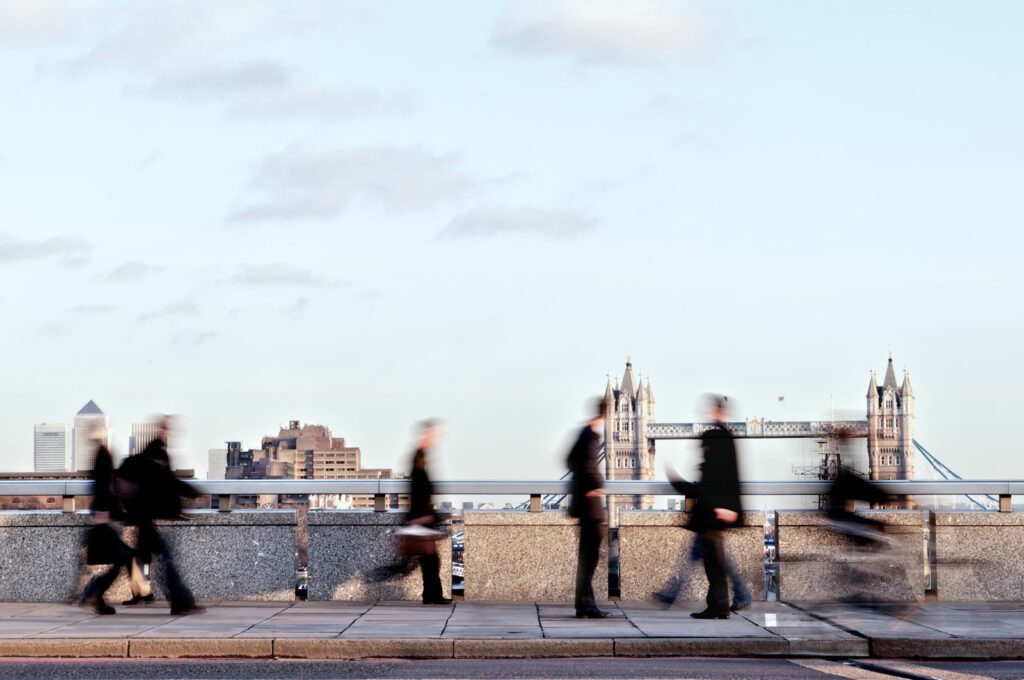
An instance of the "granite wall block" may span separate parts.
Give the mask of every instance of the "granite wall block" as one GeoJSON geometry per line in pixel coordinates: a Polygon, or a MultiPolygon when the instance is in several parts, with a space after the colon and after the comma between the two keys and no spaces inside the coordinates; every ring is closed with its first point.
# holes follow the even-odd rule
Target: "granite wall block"
{"type": "Polygon", "coordinates": [[[947,601],[981,600],[986,601],[1024,601],[1024,514],[980,511],[934,512],[937,574],[936,579],[937,599],[947,601]]]}
{"type": "MultiPolygon", "coordinates": [[[[394,530],[404,524],[405,512],[373,512],[350,510],[311,510],[308,514],[308,538],[309,598],[316,600],[420,600],[422,593],[422,577],[418,568],[400,578],[379,582],[368,579],[369,571],[393,562],[396,558],[394,530]]],[[[441,561],[441,581],[446,596],[451,597],[451,555],[450,519],[444,515],[445,537],[438,542],[438,551],[441,561]]]]}
{"type": "Polygon", "coordinates": [[[860,514],[885,522],[885,534],[894,540],[893,549],[881,551],[858,550],[850,539],[829,528],[825,512],[804,510],[777,511],[777,543],[780,599],[785,601],[854,599],[864,597],[874,600],[911,601],[923,598],[926,586],[926,546],[927,530],[925,513],[915,510],[897,511],[891,510],[865,511],[860,514]]]}
{"type": "MultiPolygon", "coordinates": [[[[525,511],[466,511],[464,515],[465,543],[465,599],[481,601],[574,601],[578,549],[578,522],[563,511],[548,511],[533,513],[525,511]]],[[[598,600],[607,600],[608,594],[607,539],[602,544],[599,563],[593,580],[594,593],[598,600]]]]}
{"type": "MultiPolygon", "coordinates": [[[[690,515],[674,511],[622,511],[620,515],[619,534],[619,572],[620,594],[623,601],[640,601],[652,599],[652,593],[660,589],[672,578],[681,579],[679,601],[703,601],[707,593],[707,582],[702,561],[693,562],[688,559],[695,535],[684,527],[690,515]]],[[[764,512],[748,512],[743,514],[743,525],[725,532],[727,556],[736,564],[756,599],[764,600],[764,512]]]]}

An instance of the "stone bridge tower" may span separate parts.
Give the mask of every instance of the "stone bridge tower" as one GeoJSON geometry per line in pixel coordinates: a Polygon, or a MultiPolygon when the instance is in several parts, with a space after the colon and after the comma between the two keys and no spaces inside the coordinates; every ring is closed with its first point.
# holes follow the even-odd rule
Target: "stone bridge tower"
{"type": "MultiPolygon", "coordinates": [[[[605,423],[606,480],[654,480],[654,442],[646,438],[647,424],[655,421],[655,401],[649,378],[646,384],[634,374],[631,358],[627,358],[625,370],[621,382],[616,379],[614,388],[609,376],[604,398],[608,414],[605,423]]],[[[607,501],[609,527],[618,527],[618,509],[652,509],[654,505],[654,496],[609,496],[607,501]]]]}
{"type": "Polygon", "coordinates": [[[908,372],[904,371],[902,384],[898,386],[891,352],[882,386],[877,385],[875,373],[872,372],[867,395],[867,412],[868,430],[867,445],[870,480],[914,479],[915,448],[913,444],[915,423],[915,399],[908,372]]]}

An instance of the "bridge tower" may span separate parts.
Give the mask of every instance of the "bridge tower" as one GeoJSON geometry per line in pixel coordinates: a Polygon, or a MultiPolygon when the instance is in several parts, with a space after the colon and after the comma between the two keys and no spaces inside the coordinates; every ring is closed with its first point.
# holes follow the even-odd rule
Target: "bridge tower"
{"type": "Polygon", "coordinates": [[[914,455],[915,399],[908,372],[904,371],[902,384],[898,386],[891,352],[882,386],[877,385],[874,370],[872,373],[867,395],[868,436],[867,441],[870,478],[874,480],[914,479],[914,455]]]}
{"type": "MultiPolygon", "coordinates": [[[[607,406],[607,417],[605,423],[606,480],[654,480],[655,442],[646,438],[647,424],[655,421],[655,401],[649,378],[645,385],[642,378],[634,376],[631,358],[627,357],[625,369],[621,382],[616,379],[614,388],[609,376],[604,398],[607,406]]],[[[618,527],[618,509],[654,509],[654,496],[608,496],[609,527],[618,527]]]]}

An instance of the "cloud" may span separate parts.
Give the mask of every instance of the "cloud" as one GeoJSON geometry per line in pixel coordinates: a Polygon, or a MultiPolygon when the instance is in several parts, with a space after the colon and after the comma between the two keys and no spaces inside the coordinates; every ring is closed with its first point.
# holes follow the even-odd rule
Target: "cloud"
{"type": "Polygon", "coordinates": [[[192,100],[226,100],[228,113],[235,116],[276,116],[283,117],[306,116],[328,119],[337,119],[363,114],[388,113],[405,113],[413,109],[409,95],[385,95],[374,88],[345,87],[332,85],[313,85],[303,82],[295,70],[279,62],[267,61],[254,61],[231,65],[209,64],[156,74],[149,89],[150,94],[180,96],[192,100]]]}
{"type": "Polygon", "coordinates": [[[102,315],[111,313],[114,311],[114,307],[109,305],[89,304],[81,304],[69,309],[67,313],[71,315],[85,316],[102,315]]]}
{"type": "Polygon", "coordinates": [[[218,336],[218,333],[214,332],[205,332],[196,335],[192,340],[192,343],[197,346],[202,345],[218,336]]]}
{"type": "Polygon", "coordinates": [[[328,280],[306,269],[278,262],[260,266],[247,268],[233,278],[234,282],[242,284],[260,286],[278,286],[282,285],[302,287],[322,287],[330,284],[328,280]]]}
{"type": "Polygon", "coordinates": [[[165,267],[156,265],[149,264],[139,261],[127,261],[114,269],[106,278],[110,282],[134,282],[142,280],[160,272],[164,271],[165,267]]]}
{"type": "Polygon", "coordinates": [[[51,41],[61,39],[72,33],[84,13],[88,13],[89,3],[74,3],[63,0],[3,0],[0,4],[0,45],[51,41]]]}
{"type": "Polygon", "coordinates": [[[199,309],[195,302],[187,299],[169,303],[163,306],[142,314],[137,317],[139,322],[146,322],[162,318],[186,316],[193,316],[199,313],[199,309]]]}
{"type": "Polygon", "coordinates": [[[20,238],[8,233],[0,232],[0,262],[40,259],[63,256],[71,261],[92,252],[92,245],[83,239],[70,236],[58,236],[37,240],[29,240],[20,238]]]}
{"type": "Polygon", "coordinates": [[[149,90],[156,94],[174,94],[192,98],[206,97],[216,95],[262,92],[279,90],[290,85],[295,78],[292,70],[277,62],[257,61],[228,66],[214,64],[161,73],[155,76],[149,90]]]}
{"type": "Polygon", "coordinates": [[[228,216],[228,222],[254,222],[279,219],[328,219],[339,215],[352,201],[359,200],[388,210],[405,211],[431,207],[468,193],[473,189],[475,183],[460,170],[458,156],[454,154],[435,154],[420,147],[382,147],[324,148],[320,146],[294,144],[284,150],[266,156],[255,165],[249,183],[258,195],[255,199],[245,202],[228,216]]]}
{"type": "Polygon", "coordinates": [[[571,238],[591,231],[596,223],[595,219],[581,214],[523,206],[511,207],[499,207],[491,206],[478,208],[454,217],[447,227],[438,236],[444,238],[474,237],[507,234],[528,234],[559,238],[571,238]]]}
{"type": "Polygon", "coordinates": [[[583,63],[599,62],[633,66],[646,65],[665,60],[692,58],[708,53],[713,41],[711,30],[692,3],[681,0],[633,0],[626,4],[619,0],[512,0],[499,18],[492,31],[491,44],[497,47],[526,53],[568,55],[583,63]]]}

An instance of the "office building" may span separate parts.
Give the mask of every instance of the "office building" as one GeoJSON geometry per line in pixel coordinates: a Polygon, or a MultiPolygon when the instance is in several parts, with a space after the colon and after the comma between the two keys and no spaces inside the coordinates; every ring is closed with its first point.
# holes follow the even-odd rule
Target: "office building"
{"type": "Polygon", "coordinates": [[[93,437],[95,428],[99,428],[95,434],[104,445],[109,447],[109,421],[107,417],[94,401],[90,400],[75,416],[73,430],[73,471],[80,471],[91,470],[93,467],[96,443],[93,437]]]}
{"type": "Polygon", "coordinates": [[[34,426],[34,472],[70,472],[72,467],[72,434],[71,427],[66,424],[41,423],[34,426]]]}

